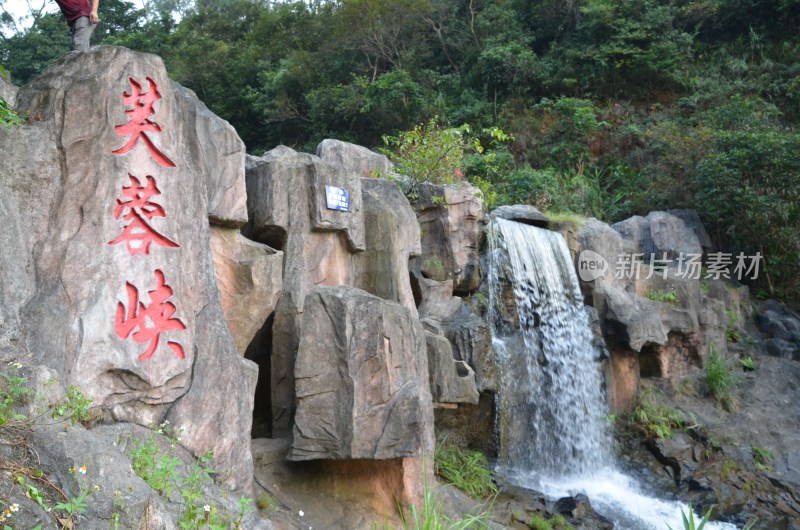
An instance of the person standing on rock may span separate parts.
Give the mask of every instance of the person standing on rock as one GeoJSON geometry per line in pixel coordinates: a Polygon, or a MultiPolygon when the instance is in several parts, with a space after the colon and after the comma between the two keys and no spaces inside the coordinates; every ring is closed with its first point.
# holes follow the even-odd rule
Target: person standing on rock
{"type": "Polygon", "coordinates": [[[98,12],[99,0],[86,0],[56,0],[70,28],[72,40],[72,50],[84,51],[89,49],[90,44],[90,38],[95,28],[99,21],[98,12]]]}

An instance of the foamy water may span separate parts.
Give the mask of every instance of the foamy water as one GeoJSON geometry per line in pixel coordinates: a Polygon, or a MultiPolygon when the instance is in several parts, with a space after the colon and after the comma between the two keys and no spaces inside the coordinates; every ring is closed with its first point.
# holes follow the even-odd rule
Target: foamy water
{"type": "MultiPolygon", "coordinates": [[[[666,530],[670,527],[674,530],[684,530],[681,513],[689,514],[689,506],[683,503],[659,499],[644,492],[634,479],[614,468],[606,468],[589,477],[556,479],[536,476],[535,474],[500,470],[513,484],[541,492],[554,499],[575,495],[581,493],[588,497],[595,511],[614,522],[616,530],[666,530]]],[[[738,530],[734,524],[709,521],[704,527],[705,530],[738,530]]],[[[702,515],[694,511],[695,522],[702,520],[702,515]]]]}

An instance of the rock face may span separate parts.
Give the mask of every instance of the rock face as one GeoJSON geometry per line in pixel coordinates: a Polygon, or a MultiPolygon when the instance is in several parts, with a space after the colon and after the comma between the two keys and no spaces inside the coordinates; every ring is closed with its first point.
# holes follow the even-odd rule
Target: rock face
{"type": "Polygon", "coordinates": [[[522,223],[542,227],[547,227],[549,223],[549,218],[532,205],[505,205],[499,207],[492,211],[492,216],[508,220],[516,221],[522,223]]]}
{"type": "Polygon", "coordinates": [[[247,166],[248,206],[251,220],[243,231],[250,237],[283,251],[283,290],[275,308],[270,361],[272,435],[281,436],[290,433],[294,408],[294,370],[306,297],[315,287],[344,285],[358,288],[384,299],[399,302],[416,316],[416,308],[408,274],[408,259],[420,253],[419,229],[412,209],[397,185],[387,180],[361,177],[376,170],[385,171],[392,167],[386,158],[361,147],[327,139],[319,145],[318,152],[322,157],[300,153],[283,146],[273,149],[260,158],[248,157],[247,166]],[[328,210],[325,198],[325,186],[344,188],[349,192],[350,211],[328,210]]]}
{"type": "Polygon", "coordinates": [[[10,78],[7,78],[0,74],[0,98],[4,99],[10,108],[14,109],[16,102],[16,98],[18,91],[17,87],[16,87],[10,82],[10,78]]]}
{"type": "Polygon", "coordinates": [[[409,260],[420,254],[420,229],[410,205],[398,186],[389,180],[370,178],[363,178],[362,187],[364,207],[364,222],[369,228],[366,232],[366,251],[354,257],[355,277],[356,286],[384,299],[398,302],[409,309],[416,315],[417,311],[409,278],[409,260]]]}
{"type": "Polygon", "coordinates": [[[742,321],[749,311],[746,289],[734,283],[699,277],[706,274],[700,267],[702,252],[711,248],[710,241],[694,211],[678,211],[681,217],[665,212],[652,212],[646,217],[636,216],[610,227],[595,219],[589,219],[579,228],[578,237],[581,252],[578,260],[578,270],[586,302],[597,309],[600,327],[611,353],[608,373],[611,380],[609,391],[612,407],[619,411],[632,406],[638,387],[639,377],[673,377],[685,375],[702,367],[711,348],[725,353],[730,312],[742,321]],[[688,269],[679,269],[681,254],[686,261],[690,255],[695,256],[697,263],[696,273],[684,274],[688,269]],[[624,266],[627,259],[638,254],[645,258],[639,265],[624,266]],[[664,263],[649,263],[651,253],[658,259],[667,259],[664,263]],[[594,267],[588,262],[604,263],[603,267],[594,267]]]}
{"type": "Polygon", "coordinates": [[[101,45],[85,53],[66,55],[18,93],[17,108],[38,119],[11,132],[0,132],[0,144],[18,166],[0,165],[0,198],[5,226],[0,261],[3,265],[2,292],[4,351],[55,371],[61,386],[77,385],[112,419],[148,426],[167,418],[190,434],[183,443],[196,455],[213,450],[221,481],[231,488],[249,489],[253,475],[248,441],[256,366],[240,357],[224,320],[211,259],[209,220],[236,227],[246,221],[244,193],[244,147],[232,127],[209,112],[190,92],[171,83],[159,57],[101,45]]]}
{"type": "Polygon", "coordinates": [[[418,222],[421,228],[422,254],[418,259],[418,268],[424,276],[438,281],[453,280],[454,294],[468,294],[476,290],[480,284],[481,276],[479,262],[478,245],[485,217],[483,204],[479,197],[480,191],[467,183],[451,186],[440,186],[425,183],[419,186],[419,197],[416,205],[418,222]]]}
{"type": "Polygon", "coordinates": [[[768,300],[760,304],[756,321],[759,328],[764,337],[762,348],[768,355],[800,361],[800,316],[776,300],[768,300]]]}
{"type": "MultiPolygon", "coordinates": [[[[648,256],[653,253],[660,257],[666,254],[668,258],[677,259],[681,253],[686,254],[703,254],[699,239],[694,230],[685,223],[682,218],[667,212],[650,212],[647,217],[635,216],[613,225],[614,229],[621,234],[623,238],[632,242],[636,251],[648,256]]],[[[705,231],[697,218],[697,225],[705,234],[705,231]]]]}
{"type": "Polygon", "coordinates": [[[335,166],[339,166],[350,172],[362,177],[374,177],[378,173],[388,174],[392,171],[393,166],[387,157],[370,150],[364,147],[334,139],[325,139],[317,146],[316,155],[323,160],[335,166]]]}
{"type": "Polygon", "coordinates": [[[672,209],[667,211],[668,214],[675,216],[684,221],[685,225],[693,231],[697,237],[700,244],[705,254],[709,252],[714,251],[715,247],[711,238],[703,225],[697,212],[692,209],[672,209]]]}
{"type": "Polygon", "coordinates": [[[244,355],[248,346],[274,310],[281,292],[283,253],[262,244],[251,241],[242,236],[238,230],[211,226],[211,249],[217,285],[220,291],[222,307],[228,326],[240,354],[244,355]]]}
{"type": "Polygon", "coordinates": [[[428,367],[424,330],[409,310],[356,289],[343,287],[320,287],[309,293],[305,302],[301,336],[295,367],[296,389],[298,401],[290,460],[335,459],[382,459],[420,456],[431,452],[433,445],[433,414],[427,377],[428,367]]]}
{"type": "Polygon", "coordinates": [[[281,146],[268,152],[261,158],[249,157],[247,165],[247,187],[250,221],[244,232],[252,238],[284,251],[283,290],[276,307],[273,328],[271,367],[272,419],[274,436],[290,433],[294,404],[294,364],[299,342],[300,322],[306,295],[317,286],[353,285],[352,253],[365,249],[362,207],[361,177],[325,162],[313,155],[299,153],[286,147],[281,146]],[[325,203],[325,184],[341,187],[349,191],[351,212],[327,210],[325,203]]]}
{"type": "Polygon", "coordinates": [[[439,403],[465,403],[478,404],[479,396],[475,382],[475,371],[464,361],[454,359],[450,341],[442,335],[429,332],[425,332],[429,368],[430,372],[430,388],[433,400],[439,403]]]}
{"type": "MultiPolygon", "coordinates": [[[[473,370],[476,389],[480,392],[497,389],[496,369],[491,349],[491,339],[487,323],[473,311],[463,299],[452,295],[452,281],[439,282],[425,278],[416,270],[413,276],[420,299],[419,311],[420,317],[428,329],[436,334],[445,336],[450,341],[454,363],[464,362],[473,370]]],[[[470,373],[461,377],[473,377],[470,373]]]]}

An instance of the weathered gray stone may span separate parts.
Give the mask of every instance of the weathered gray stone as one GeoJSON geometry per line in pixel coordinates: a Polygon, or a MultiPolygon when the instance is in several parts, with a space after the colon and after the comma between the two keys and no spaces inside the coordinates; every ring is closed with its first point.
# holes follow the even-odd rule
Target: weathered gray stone
{"type": "Polygon", "coordinates": [[[800,316],[776,300],[768,300],[760,305],[756,321],[760,330],[768,338],[772,338],[790,342],[800,346],[800,316]]]}
{"type": "Polygon", "coordinates": [[[690,209],[669,209],[666,213],[676,216],[683,220],[687,227],[689,227],[696,235],[704,253],[713,252],[715,248],[715,246],[704,226],[696,210],[690,209]]]}
{"type": "Polygon", "coordinates": [[[322,232],[340,232],[345,235],[351,251],[364,250],[364,230],[362,212],[361,177],[343,167],[328,164],[316,156],[297,152],[285,146],[280,146],[267,152],[261,158],[247,157],[247,204],[251,222],[245,230],[246,235],[276,248],[282,248],[290,227],[303,228],[304,232],[312,230],[322,232]],[[344,188],[349,191],[350,211],[346,212],[328,209],[326,199],[326,185],[344,188]],[[310,221],[300,218],[304,215],[310,216],[310,221]]]}
{"type": "Polygon", "coordinates": [[[439,282],[425,278],[419,271],[412,271],[413,277],[419,299],[419,316],[429,329],[439,334],[443,334],[450,342],[454,360],[463,361],[475,371],[475,378],[478,391],[497,390],[498,386],[496,366],[491,346],[491,340],[488,324],[474,312],[464,300],[452,295],[452,280],[439,282]]]}
{"type": "Polygon", "coordinates": [[[467,294],[476,290],[480,283],[481,278],[478,248],[481,231],[485,222],[485,213],[478,189],[466,183],[443,186],[424,183],[419,186],[419,196],[416,204],[418,220],[421,228],[422,253],[417,260],[419,269],[425,277],[440,281],[452,279],[454,292],[458,294],[467,294]]]}
{"type": "Polygon", "coordinates": [[[0,133],[0,142],[13,142],[3,153],[16,151],[16,167],[0,166],[0,194],[3,210],[13,211],[11,245],[0,249],[0,263],[16,263],[14,276],[0,279],[5,314],[11,308],[17,346],[31,362],[54,369],[62,386],[76,385],[114,419],[149,426],[167,417],[193,435],[183,442],[195,455],[211,450],[227,487],[248,490],[252,477],[247,433],[252,415],[251,381],[256,366],[241,358],[224,323],[209,247],[209,218],[234,225],[243,221],[243,147],[230,126],[212,115],[186,91],[173,87],[159,57],[102,45],[82,54],[67,54],[19,92],[17,104],[20,111],[38,117],[30,124],[0,133]],[[126,111],[123,93],[133,94],[127,108],[153,98],[153,114],[144,116],[160,127],[161,131],[116,129],[124,124],[138,124],[126,111]],[[148,247],[134,236],[126,241],[118,237],[146,232],[145,225],[165,238],[152,241],[148,247]],[[125,187],[136,186],[136,178],[143,189],[124,195],[125,187]],[[226,153],[209,147],[212,142],[225,145],[226,153]],[[139,99],[130,78],[141,84],[139,99]],[[113,154],[128,144],[131,151],[113,154]]]}
{"type": "Polygon", "coordinates": [[[366,178],[361,180],[364,202],[364,220],[366,229],[366,251],[354,256],[354,285],[384,299],[398,302],[409,309],[416,315],[417,309],[411,287],[408,270],[410,257],[420,255],[420,230],[413,210],[399,187],[393,182],[383,179],[366,178]]]}
{"type": "Polygon", "coordinates": [[[606,333],[609,333],[609,328],[613,329],[612,334],[635,351],[641,351],[643,346],[650,343],[664,345],[667,341],[667,335],[663,328],[655,306],[648,300],[634,298],[624,292],[610,286],[606,286],[600,292],[595,291],[594,298],[596,302],[602,297],[605,305],[593,306],[603,313],[608,323],[606,327],[606,333]]]}
{"type": "Polygon", "coordinates": [[[599,254],[606,262],[608,267],[603,275],[588,282],[583,280],[578,270],[581,283],[585,286],[584,293],[587,299],[587,304],[594,305],[591,298],[593,289],[601,284],[607,284],[621,290],[625,290],[626,282],[621,278],[616,278],[614,273],[615,265],[619,257],[625,250],[625,244],[620,234],[610,226],[594,218],[590,218],[580,227],[577,237],[580,247],[580,252],[589,251],[599,254]]]}
{"type": "Polygon", "coordinates": [[[647,217],[636,216],[612,225],[624,238],[634,243],[637,251],[647,257],[654,253],[659,260],[665,255],[669,259],[678,259],[680,255],[701,255],[703,251],[695,231],[680,218],[667,212],[650,212],[647,217]]]}
{"type": "Polygon", "coordinates": [[[197,181],[207,180],[207,208],[209,220],[214,224],[225,226],[240,227],[248,221],[246,198],[245,169],[245,146],[232,126],[214,114],[197,97],[194,92],[174,82],[172,86],[175,94],[177,115],[173,118],[182,124],[186,133],[196,137],[195,141],[186,142],[184,155],[196,165],[192,169],[196,174],[197,181]]]}
{"type": "Polygon", "coordinates": [[[321,162],[311,174],[311,188],[310,192],[312,221],[312,230],[326,232],[341,232],[346,237],[350,252],[357,252],[365,249],[365,240],[361,184],[361,176],[342,167],[326,164],[321,162]],[[345,212],[327,208],[327,201],[326,186],[333,186],[347,190],[349,194],[349,211],[345,212]]]}
{"type": "Polygon", "coordinates": [[[256,334],[263,326],[267,318],[274,310],[282,289],[282,275],[283,253],[272,249],[266,245],[248,240],[238,230],[211,226],[211,248],[216,280],[220,293],[223,313],[238,350],[243,355],[256,334]]]}
{"type": "Polygon", "coordinates": [[[323,219],[313,212],[319,208],[320,185],[324,194],[324,182],[340,184],[348,177],[359,182],[351,191],[351,202],[356,194],[361,205],[360,177],[347,173],[343,167],[333,166],[312,155],[299,153],[285,146],[278,146],[260,158],[248,157],[246,173],[250,221],[243,231],[248,237],[282,250],[284,254],[283,273],[283,290],[276,306],[273,333],[270,378],[273,436],[287,435],[291,430],[294,401],[294,368],[305,297],[315,286],[354,285],[353,261],[354,241],[360,239],[363,250],[363,213],[360,208],[351,212],[330,212],[348,221],[336,221],[324,230],[316,230],[312,219],[323,219]]]}
{"type": "Polygon", "coordinates": [[[454,360],[452,349],[449,341],[446,337],[425,331],[430,377],[430,385],[433,401],[441,403],[465,403],[478,404],[479,396],[475,382],[475,373],[466,362],[454,360]]]}
{"type": "Polygon", "coordinates": [[[770,338],[763,341],[762,347],[766,354],[775,357],[800,361],[800,347],[797,343],[778,338],[770,338]]]}
{"type": "Polygon", "coordinates": [[[15,108],[18,88],[11,83],[10,76],[7,77],[0,74],[0,98],[4,99],[10,108],[15,108]]]}
{"type": "Polygon", "coordinates": [[[0,217],[4,220],[0,229],[0,270],[4,271],[0,277],[0,357],[7,359],[19,358],[22,354],[23,334],[20,310],[36,295],[37,285],[34,251],[37,245],[47,237],[49,229],[45,213],[52,211],[56,202],[61,176],[61,165],[54,132],[39,121],[29,125],[11,128],[0,127],[0,150],[4,154],[0,159],[0,217]]]}
{"type": "MultiPolygon", "coordinates": [[[[259,157],[246,155],[247,206],[249,221],[243,232],[249,238],[265,243],[276,249],[282,249],[286,242],[286,233],[289,228],[292,192],[305,194],[305,179],[311,159],[309,155],[301,154],[285,146],[279,146],[259,157]],[[277,175],[283,175],[282,179],[277,175]]],[[[297,208],[307,205],[298,203],[297,208]]]]}
{"type": "Polygon", "coordinates": [[[549,223],[549,218],[543,213],[533,206],[529,205],[504,205],[497,208],[491,212],[492,216],[508,220],[516,221],[522,223],[542,227],[547,227],[549,223]]]}
{"type": "Polygon", "coordinates": [[[430,454],[433,442],[433,418],[424,330],[408,309],[352,287],[319,287],[309,294],[305,303],[301,337],[295,368],[298,401],[290,460],[335,459],[371,459],[406,458],[430,454]]]}
{"type": "Polygon", "coordinates": [[[361,177],[375,177],[378,173],[387,174],[392,172],[393,166],[387,157],[361,146],[333,139],[325,139],[317,146],[316,155],[330,164],[343,167],[347,171],[356,174],[361,177]]]}
{"type": "MultiPolygon", "coordinates": [[[[61,424],[49,424],[41,423],[33,430],[30,442],[39,460],[39,465],[56,484],[60,484],[62,491],[71,498],[77,498],[83,488],[93,490],[87,502],[87,511],[79,516],[78,527],[93,530],[105,530],[112,526],[112,514],[116,513],[119,518],[118,525],[124,528],[151,528],[176,529],[177,515],[159,495],[134,473],[126,453],[132,432],[129,425],[104,426],[88,431],[79,425],[65,430],[61,424]],[[86,467],[85,475],[70,473],[68,469],[86,467]],[[94,485],[101,485],[100,489],[94,491],[94,485]],[[120,496],[117,500],[114,491],[120,496]]],[[[37,510],[21,510],[19,516],[24,517],[37,510]]],[[[16,522],[24,525],[24,519],[16,522]]],[[[145,438],[141,432],[138,437],[145,438]]]]}

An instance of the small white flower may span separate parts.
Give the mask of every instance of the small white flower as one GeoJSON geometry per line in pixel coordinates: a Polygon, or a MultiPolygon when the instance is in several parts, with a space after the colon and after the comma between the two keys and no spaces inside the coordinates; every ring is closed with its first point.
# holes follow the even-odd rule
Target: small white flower
{"type": "Polygon", "coordinates": [[[304,515],[304,511],[301,510],[298,512],[300,517],[303,517],[304,515]]]}
{"type": "Polygon", "coordinates": [[[210,505],[204,505],[203,509],[204,509],[205,512],[210,512],[211,510],[211,509],[210,505]]]}
{"type": "Polygon", "coordinates": [[[81,466],[78,470],[79,473],[85,475],[87,471],[87,467],[84,465],[85,466],[81,466]]]}
{"type": "Polygon", "coordinates": [[[15,512],[19,511],[19,505],[15,503],[10,506],[10,510],[11,512],[15,512]]]}

